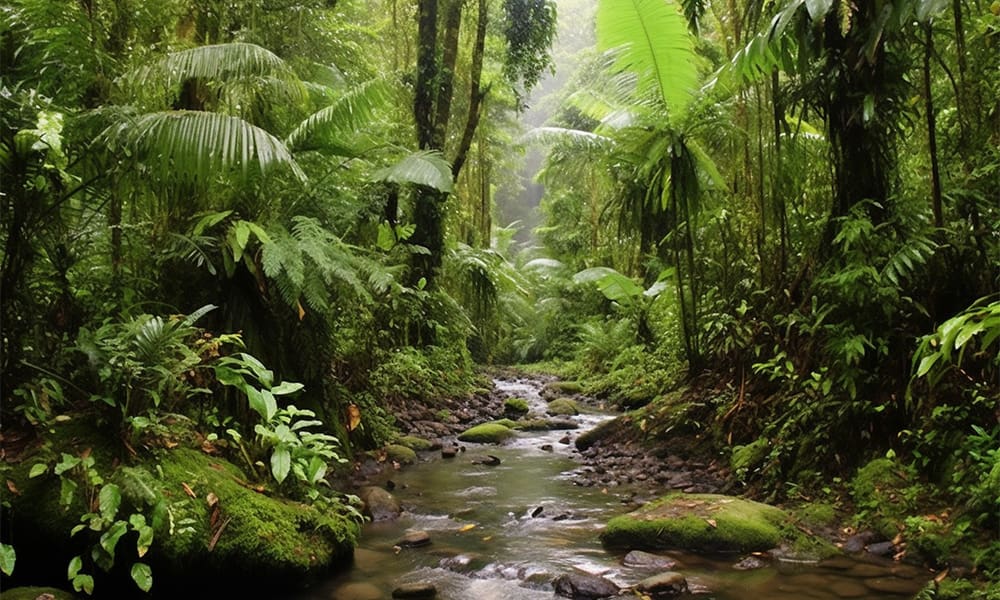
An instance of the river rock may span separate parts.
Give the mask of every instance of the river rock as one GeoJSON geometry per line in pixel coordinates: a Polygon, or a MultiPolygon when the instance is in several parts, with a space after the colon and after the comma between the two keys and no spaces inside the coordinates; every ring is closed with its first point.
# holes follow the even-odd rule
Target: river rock
{"type": "Polygon", "coordinates": [[[829,583],[829,589],[839,598],[847,599],[856,598],[862,598],[870,594],[865,586],[855,581],[849,580],[837,580],[829,583]]]}
{"type": "Polygon", "coordinates": [[[596,575],[581,573],[562,574],[554,580],[553,584],[556,595],[574,599],[595,599],[616,596],[619,592],[619,587],[614,583],[606,578],[596,575]]]}
{"type": "Polygon", "coordinates": [[[735,564],[732,568],[739,570],[754,570],[764,568],[769,564],[766,561],[759,557],[751,555],[744,558],[735,564]]]}
{"type": "Polygon", "coordinates": [[[363,503],[363,512],[371,518],[373,522],[392,521],[399,517],[402,511],[400,504],[396,498],[386,490],[380,487],[374,486],[364,486],[359,491],[359,496],[363,503]]]}
{"type": "Polygon", "coordinates": [[[788,541],[791,547],[813,547],[818,553],[829,554],[837,551],[831,545],[813,536],[808,536],[792,526],[793,518],[780,508],[726,495],[672,493],[651,502],[628,514],[611,519],[601,534],[601,540],[606,546],[639,549],[683,549],[696,552],[750,552],[770,550],[788,541]]]}
{"type": "Polygon", "coordinates": [[[559,398],[550,402],[547,407],[547,414],[555,416],[574,416],[580,413],[576,402],[568,398],[559,398]]]}
{"type": "Polygon", "coordinates": [[[647,578],[643,580],[636,585],[636,589],[641,592],[645,592],[653,598],[657,599],[664,598],[672,598],[688,591],[687,581],[683,575],[676,572],[668,571],[647,578]]]}
{"type": "Polygon", "coordinates": [[[891,577],[879,577],[865,580],[865,584],[870,590],[881,593],[911,596],[919,591],[921,585],[911,580],[902,579],[891,577]]]}
{"type": "Polygon", "coordinates": [[[467,442],[488,444],[489,443],[500,443],[514,435],[514,431],[510,428],[498,423],[485,423],[470,428],[461,433],[458,437],[459,440],[467,442]]]}
{"type": "Polygon", "coordinates": [[[896,546],[890,541],[884,541],[886,542],[881,542],[870,544],[866,547],[866,551],[870,554],[876,556],[890,556],[896,553],[896,546]]]}
{"type": "Polygon", "coordinates": [[[441,453],[442,458],[454,458],[457,454],[459,450],[457,446],[452,446],[450,447],[446,447],[442,448],[441,453]]]}
{"type": "Polygon", "coordinates": [[[553,445],[551,444],[544,444],[539,448],[542,450],[548,452],[553,452],[554,450],[553,445]]]}
{"type": "Polygon", "coordinates": [[[392,593],[392,598],[397,599],[431,599],[436,597],[437,590],[434,584],[426,582],[412,583],[402,584],[395,588],[392,593]]]}
{"type": "Polygon", "coordinates": [[[623,561],[623,565],[629,567],[647,569],[669,570],[676,567],[677,562],[671,558],[662,556],[639,550],[634,550],[625,555],[623,561]]]}
{"type": "Polygon", "coordinates": [[[428,545],[432,542],[429,535],[426,531],[420,530],[410,530],[405,532],[402,539],[397,542],[397,545],[403,548],[414,548],[428,545]]]}

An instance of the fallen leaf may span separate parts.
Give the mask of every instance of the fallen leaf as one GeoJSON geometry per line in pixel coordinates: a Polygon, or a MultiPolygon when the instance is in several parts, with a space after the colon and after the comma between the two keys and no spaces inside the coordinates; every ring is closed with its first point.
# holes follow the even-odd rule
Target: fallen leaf
{"type": "Polygon", "coordinates": [[[186,483],[182,482],[182,486],[185,492],[188,496],[192,498],[196,498],[197,497],[195,493],[190,486],[186,483]]]}
{"type": "Polygon", "coordinates": [[[10,491],[12,494],[20,496],[20,492],[13,481],[8,479],[6,482],[7,487],[10,491]]]}
{"type": "Polygon", "coordinates": [[[79,457],[82,459],[86,459],[90,456],[92,452],[92,448],[89,447],[84,450],[81,453],[79,457]]]}
{"type": "Polygon", "coordinates": [[[467,524],[463,526],[457,531],[461,532],[464,532],[469,531],[475,528],[477,524],[467,524]]]}
{"type": "Polygon", "coordinates": [[[209,492],[206,497],[206,500],[209,506],[209,507],[213,507],[219,503],[219,499],[213,492],[209,492]]]}
{"type": "Polygon", "coordinates": [[[493,538],[492,534],[491,536],[486,536],[482,538],[482,541],[489,541],[493,538]]]}
{"type": "Polygon", "coordinates": [[[937,583],[941,583],[948,575],[949,573],[949,569],[945,569],[934,577],[934,581],[937,583]]]}
{"type": "Polygon", "coordinates": [[[718,527],[717,522],[716,520],[712,519],[705,519],[706,523],[712,527],[712,528],[716,528],[718,527]]]}
{"type": "Polygon", "coordinates": [[[299,320],[301,321],[305,318],[306,313],[301,303],[297,303],[298,315],[299,320]]]}
{"type": "Polygon", "coordinates": [[[179,445],[177,441],[168,440],[164,442],[164,446],[169,449],[173,449],[179,445]]]}

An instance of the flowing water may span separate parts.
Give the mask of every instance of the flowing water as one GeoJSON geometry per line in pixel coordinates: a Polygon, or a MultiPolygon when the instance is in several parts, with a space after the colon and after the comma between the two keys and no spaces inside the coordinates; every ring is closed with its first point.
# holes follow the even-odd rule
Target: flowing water
{"type": "MultiPolygon", "coordinates": [[[[352,569],[297,596],[293,600],[371,600],[391,597],[392,590],[402,583],[429,582],[436,586],[440,600],[512,600],[553,599],[552,578],[576,570],[605,576],[624,588],[653,573],[621,565],[622,556],[605,550],[598,541],[599,530],[610,517],[629,511],[630,492],[625,486],[608,490],[575,485],[575,471],[580,465],[571,458],[572,446],[560,442],[567,431],[522,432],[517,439],[503,446],[466,445],[467,451],[450,460],[430,453],[418,464],[385,476],[395,484],[393,492],[406,510],[397,522],[366,524],[352,569]],[[428,531],[432,544],[418,548],[398,548],[397,543],[408,529],[428,531]],[[501,459],[495,467],[480,463],[491,456],[501,459]]],[[[840,557],[820,564],[776,563],[760,569],[744,571],[733,568],[739,557],[703,557],[682,553],[668,553],[680,563],[675,569],[687,576],[692,598],[722,600],[772,600],[909,599],[931,575],[923,570],[895,563],[840,557]]],[[[497,388],[511,395],[525,397],[536,410],[544,406],[535,383],[497,380],[497,388]]],[[[590,413],[576,418],[582,432],[610,416],[590,413]]]]}

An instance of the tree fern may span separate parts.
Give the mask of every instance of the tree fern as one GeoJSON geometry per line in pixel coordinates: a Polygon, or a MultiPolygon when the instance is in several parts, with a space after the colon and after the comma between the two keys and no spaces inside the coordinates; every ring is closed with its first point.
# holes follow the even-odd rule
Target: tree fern
{"type": "Polygon", "coordinates": [[[637,76],[640,92],[650,88],[657,92],[673,118],[678,119],[683,117],[700,83],[695,50],[685,17],[676,3],[664,0],[601,0],[598,5],[597,22],[598,44],[605,49],[617,49],[615,64],[618,70],[634,72],[637,76]]]}

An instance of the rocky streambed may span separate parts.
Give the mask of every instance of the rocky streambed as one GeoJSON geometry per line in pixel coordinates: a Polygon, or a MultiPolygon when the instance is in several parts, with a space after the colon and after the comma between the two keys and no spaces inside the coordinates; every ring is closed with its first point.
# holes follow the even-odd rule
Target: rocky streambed
{"type": "Polygon", "coordinates": [[[394,413],[410,436],[358,464],[351,478],[374,520],[366,526],[351,570],[319,585],[295,600],[402,598],[476,599],[599,598],[625,594],[660,598],[767,599],[911,598],[932,575],[924,570],[862,553],[844,555],[821,537],[802,529],[782,510],[725,495],[727,469],[716,460],[676,447],[652,449],[617,433],[613,415],[595,401],[581,396],[573,385],[548,379],[496,378],[494,391],[432,407],[399,406],[394,413]]]}

